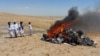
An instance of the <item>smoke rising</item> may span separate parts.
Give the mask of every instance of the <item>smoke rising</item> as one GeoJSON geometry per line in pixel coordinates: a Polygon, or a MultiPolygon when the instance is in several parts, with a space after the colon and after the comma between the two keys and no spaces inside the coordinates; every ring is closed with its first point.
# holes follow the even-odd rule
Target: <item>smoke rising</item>
{"type": "Polygon", "coordinates": [[[76,20],[76,19],[79,15],[78,10],[77,12],[77,7],[71,7],[73,8],[69,9],[68,13],[68,17],[67,15],[63,20],[57,20],[54,25],[53,24],[50,28],[51,30],[54,26],[59,25],[59,26],[64,22],[70,22],[76,20]]]}
{"type": "Polygon", "coordinates": [[[100,7],[98,8],[93,9],[95,10],[88,10],[84,13],[81,15],[80,16],[77,10],[77,7],[72,7],[68,12],[68,16],[66,16],[63,20],[59,20],[55,22],[55,24],[50,27],[49,31],[51,31],[56,25],[59,26],[64,22],[68,22],[75,21],[77,22],[71,27],[77,30],[83,30],[85,32],[100,32],[100,7]]]}
{"type": "Polygon", "coordinates": [[[88,32],[100,32],[100,9],[97,9],[97,8],[93,10],[89,10],[83,14],[78,17],[76,25],[72,27],[75,27],[75,29],[85,30],[83,31],[88,32]]]}

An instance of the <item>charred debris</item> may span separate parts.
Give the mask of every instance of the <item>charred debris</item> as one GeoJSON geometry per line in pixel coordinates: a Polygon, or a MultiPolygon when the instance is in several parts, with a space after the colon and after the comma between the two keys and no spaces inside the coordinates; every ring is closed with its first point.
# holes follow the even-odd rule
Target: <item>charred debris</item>
{"type": "Polygon", "coordinates": [[[57,44],[61,44],[66,43],[70,44],[74,46],[78,45],[91,46],[95,46],[96,44],[93,40],[86,36],[85,36],[83,31],[81,30],[75,30],[71,27],[74,26],[75,23],[78,16],[79,16],[79,12],[77,11],[77,7],[72,7],[68,12],[68,16],[66,16],[63,20],[59,21],[56,21],[54,25],[51,26],[49,30],[48,29],[46,34],[43,34],[42,38],[40,39],[47,42],[49,42],[57,44]]]}

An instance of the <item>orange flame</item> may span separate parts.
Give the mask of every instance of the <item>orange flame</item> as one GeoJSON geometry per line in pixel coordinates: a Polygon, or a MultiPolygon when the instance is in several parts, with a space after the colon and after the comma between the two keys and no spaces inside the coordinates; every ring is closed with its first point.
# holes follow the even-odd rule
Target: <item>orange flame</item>
{"type": "Polygon", "coordinates": [[[67,28],[73,25],[75,23],[72,21],[70,22],[63,22],[60,24],[55,24],[49,31],[48,29],[47,36],[50,38],[58,36],[56,35],[63,32],[65,28],[67,28]]]}

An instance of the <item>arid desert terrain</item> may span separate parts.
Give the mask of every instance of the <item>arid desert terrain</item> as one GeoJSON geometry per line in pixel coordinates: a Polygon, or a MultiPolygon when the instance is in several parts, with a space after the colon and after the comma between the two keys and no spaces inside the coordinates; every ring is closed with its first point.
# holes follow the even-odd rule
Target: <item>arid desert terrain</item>
{"type": "Polygon", "coordinates": [[[97,46],[96,47],[82,46],[73,46],[66,44],[55,44],[47,42],[41,40],[42,34],[46,32],[46,30],[50,28],[50,26],[54,24],[56,20],[60,20],[64,17],[49,17],[43,16],[45,17],[41,16],[32,16],[20,15],[5,13],[0,13],[0,56],[100,56],[100,34],[99,32],[91,33],[87,33],[86,35],[92,39],[97,42],[97,46]],[[13,22],[14,21],[18,21],[16,22],[22,21],[24,22],[25,32],[25,37],[11,38],[10,39],[8,34],[7,27],[7,22],[9,22],[9,21],[13,22]],[[29,21],[32,22],[33,30],[33,35],[31,36],[28,35],[28,23],[29,21]]]}

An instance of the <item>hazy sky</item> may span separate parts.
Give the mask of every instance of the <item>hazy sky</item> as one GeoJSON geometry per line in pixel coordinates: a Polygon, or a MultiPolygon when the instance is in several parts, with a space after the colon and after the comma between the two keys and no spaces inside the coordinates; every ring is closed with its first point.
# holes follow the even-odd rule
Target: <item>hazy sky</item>
{"type": "Polygon", "coordinates": [[[100,4],[100,0],[0,0],[0,12],[6,12],[20,14],[28,15],[39,16],[63,16],[67,15],[67,13],[68,9],[69,9],[73,6],[77,6],[78,7],[80,12],[82,13],[83,9],[86,8],[91,8],[98,4],[100,4]]]}

